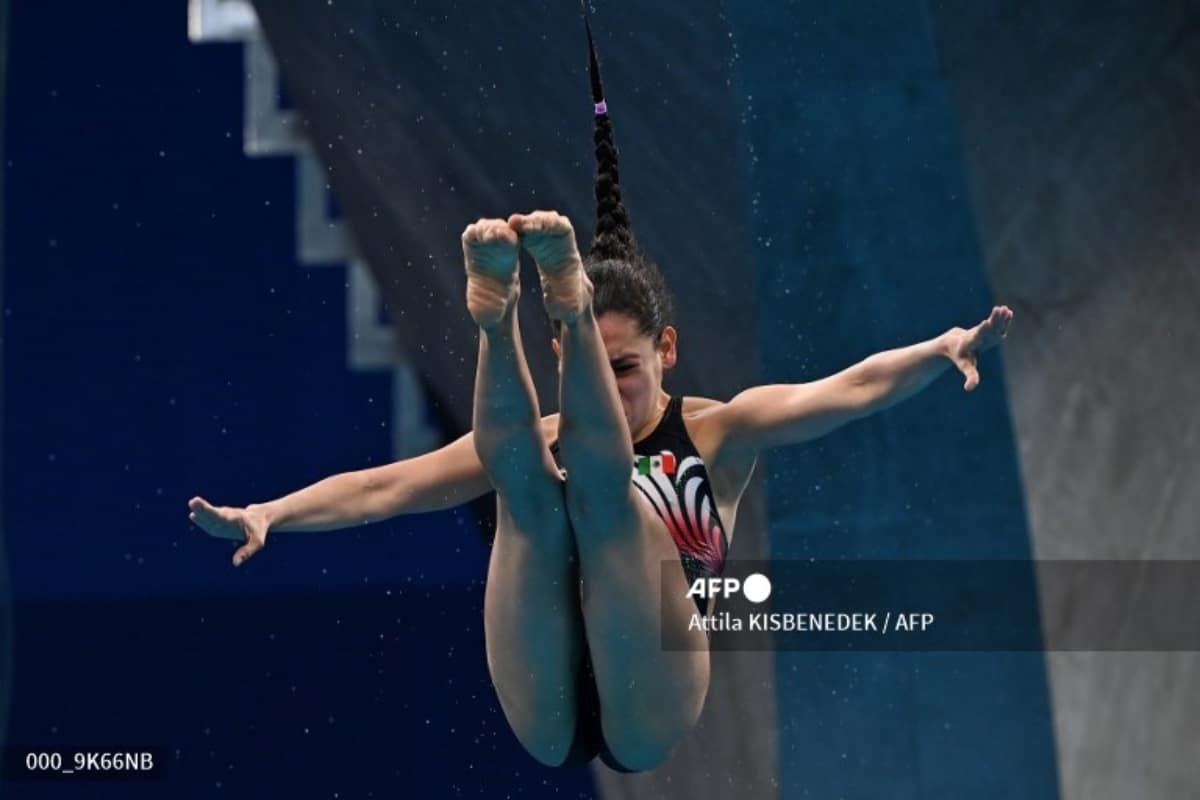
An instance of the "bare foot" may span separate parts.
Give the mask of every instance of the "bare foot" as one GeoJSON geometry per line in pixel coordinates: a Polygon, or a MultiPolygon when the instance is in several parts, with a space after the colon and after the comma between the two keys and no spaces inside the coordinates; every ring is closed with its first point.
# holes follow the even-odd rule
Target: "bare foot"
{"type": "Polygon", "coordinates": [[[518,260],[519,250],[518,234],[502,219],[481,219],[466,228],[461,236],[467,277],[467,304],[470,315],[480,327],[489,328],[497,326],[519,294],[518,260]]]}
{"type": "Polygon", "coordinates": [[[516,214],[509,217],[508,224],[520,237],[521,246],[529,252],[537,264],[542,284],[544,303],[549,317],[570,324],[591,303],[592,285],[583,269],[572,225],[567,217],[553,211],[538,210],[526,215],[516,214]]]}

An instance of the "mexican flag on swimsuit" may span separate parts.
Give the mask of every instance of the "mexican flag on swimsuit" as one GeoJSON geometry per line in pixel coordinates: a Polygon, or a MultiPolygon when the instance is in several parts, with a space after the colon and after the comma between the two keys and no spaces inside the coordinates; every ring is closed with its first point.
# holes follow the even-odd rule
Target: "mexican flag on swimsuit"
{"type": "Polygon", "coordinates": [[[673,398],[661,423],[649,437],[635,444],[636,459],[632,472],[633,483],[650,502],[670,532],[680,553],[689,584],[699,577],[716,577],[722,573],[728,547],[727,535],[718,513],[705,465],[686,432],[681,413],[681,398],[673,398]]]}
{"type": "MultiPolygon", "coordinates": [[[[687,432],[682,413],[682,396],[671,397],[661,421],[651,434],[634,445],[635,458],[631,476],[634,484],[650,502],[670,532],[679,552],[689,584],[697,578],[717,577],[722,573],[728,549],[728,536],[718,512],[705,465],[687,432]]],[[[558,445],[557,440],[549,446],[560,469],[558,445]]]]}

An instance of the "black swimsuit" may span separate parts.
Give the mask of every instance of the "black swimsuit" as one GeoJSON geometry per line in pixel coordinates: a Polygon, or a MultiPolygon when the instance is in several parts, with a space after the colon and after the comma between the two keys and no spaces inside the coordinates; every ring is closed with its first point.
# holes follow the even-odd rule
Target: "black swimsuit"
{"type": "MultiPolygon", "coordinates": [[[[630,477],[642,495],[648,499],[674,539],[689,585],[697,578],[719,577],[722,572],[728,548],[728,537],[720,519],[706,468],[686,429],[682,412],[682,397],[672,397],[660,422],[649,436],[634,444],[635,461],[630,477]]],[[[632,772],[615,758],[604,739],[600,719],[600,703],[591,659],[585,638],[584,651],[577,683],[578,697],[577,726],[571,749],[563,766],[584,765],[598,755],[612,770],[632,772]]],[[[561,472],[558,441],[550,444],[551,452],[561,472]]],[[[706,612],[706,599],[696,596],[695,601],[700,612],[706,612]]]]}
{"type": "MultiPolygon", "coordinates": [[[[718,512],[706,467],[687,431],[682,412],[683,397],[671,397],[661,421],[648,436],[634,444],[635,461],[630,475],[634,485],[652,505],[672,536],[679,553],[689,586],[698,578],[719,577],[722,572],[728,549],[728,538],[718,512]]],[[[551,452],[561,471],[558,440],[550,444],[551,452]]],[[[704,598],[695,597],[700,613],[707,611],[704,598]]]]}

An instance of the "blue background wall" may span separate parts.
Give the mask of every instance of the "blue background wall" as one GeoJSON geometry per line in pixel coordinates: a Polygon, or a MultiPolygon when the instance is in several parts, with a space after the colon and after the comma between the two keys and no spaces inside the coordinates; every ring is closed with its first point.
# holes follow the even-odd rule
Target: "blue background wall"
{"type": "MultiPolygon", "coordinates": [[[[188,523],[186,501],[196,493],[234,506],[272,498],[331,473],[390,461],[390,375],[352,372],[346,367],[345,275],[341,268],[306,270],[295,264],[292,160],[250,160],[242,154],[242,51],[238,46],[195,46],[186,39],[186,4],[142,1],[120,5],[19,3],[12,9],[6,168],[4,515],[16,600],[15,674],[9,744],[168,747],[172,798],[284,793],[303,797],[438,796],[490,796],[519,785],[524,796],[591,794],[587,770],[556,776],[552,785],[510,734],[486,675],[480,614],[487,550],[470,509],[408,518],[330,534],[273,534],[267,555],[234,571],[229,543],[210,539],[188,523]]],[[[88,797],[162,796],[165,786],[117,783],[88,787],[88,797]]],[[[18,783],[3,790],[8,797],[45,797],[51,786],[18,783]]]]}
{"type": "Polygon", "coordinates": [[[408,519],[338,536],[294,536],[242,576],[223,569],[218,543],[196,536],[186,517],[186,500],[194,494],[237,505],[268,499],[328,474],[390,460],[390,375],[354,373],[346,366],[344,270],[303,268],[295,263],[292,160],[249,159],[242,154],[241,50],[234,46],[196,46],[187,41],[185,7],[146,2],[120,14],[81,3],[68,27],[51,8],[29,3],[14,8],[7,179],[10,198],[6,305],[8,398],[8,519],[17,593],[24,597],[76,592],[130,592],[282,585],[357,586],[368,580],[426,577],[461,582],[478,576],[484,555],[477,536],[444,534],[472,523],[459,514],[408,519]]]}
{"type": "MultiPolygon", "coordinates": [[[[992,305],[969,203],[963,154],[925,3],[898,0],[866,3],[731,3],[731,19],[739,50],[739,82],[751,194],[765,381],[808,381],[834,372],[874,352],[929,338],[955,325],[967,326],[986,316],[992,305]]],[[[778,653],[776,659],[776,693],[780,726],[780,797],[1051,798],[1058,794],[1051,715],[1042,654],[843,654],[778,653]]],[[[981,386],[968,395],[953,368],[915,399],[807,445],[774,451],[767,460],[772,559],[1029,559],[1031,550],[1000,357],[994,352],[981,359],[981,386]]]]}

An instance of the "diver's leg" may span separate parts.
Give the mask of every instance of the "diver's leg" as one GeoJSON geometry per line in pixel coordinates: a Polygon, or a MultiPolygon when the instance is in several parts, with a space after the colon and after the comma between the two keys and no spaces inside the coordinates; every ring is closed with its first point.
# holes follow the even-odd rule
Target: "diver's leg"
{"type": "Polygon", "coordinates": [[[535,759],[549,766],[559,766],[566,760],[576,737],[577,686],[583,641],[577,569],[570,564],[574,554],[556,545],[556,540],[570,540],[571,535],[566,518],[523,519],[507,505],[504,493],[498,493],[496,534],[488,570],[484,606],[485,639],[488,668],[504,713],[519,740],[535,759]]]}
{"type": "Polygon", "coordinates": [[[709,682],[707,639],[703,631],[686,629],[696,606],[686,595],[687,584],[673,539],[658,516],[631,483],[633,456],[628,426],[619,405],[614,379],[590,306],[562,329],[560,455],[567,473],[566,490],[567,508],[579,553],[583,616],[601,703],[602,726],[608,746],[619,762],[630,769],[646,769],[661,763],[692,728],[701,711],[709,682]],[[686,649],[668,651],[663,648],[662,625],[672,625],[671,639],[686,644],[686,649]],[[669,562],[665,587],[662,563],[669,562]]]}
{"type": "Polygon", "coordinates": [[[559,445],[565,471],[567,507],[579,555],[584,623],[600,698],[602,728],[610,750],[619,762],[630,769],[648,769],[662,762],[693,727],[702,709],[709,681],[707,638],[701,630],[687,630],[695,606],[686,596],[686,582],[674,542],[660,519],[631,483],[633,453],[630,433],[591,304],[591,286],[577,257],[549,266],[539,262],[548,314],[562,322],[559,445]],[[685,649],[664,650],[661,625],[673,625],[671,640],[685,644],[685,649]],[[670,563],[667,587],[663,586],[662,562],[670,563]]]}
{"type": "Polygon", "coordinates": [[[576,684],[581,657],[582,633],[578,589],[578,571],[559,473],[541,433],[538,405],[520,341],[514,256],[509,275],[467,258],[469,311],[481,328],[473,413],[474,444],[497,495],[497,527],[486,582],[484,614],[488,667],[502,707],[519,740],[534,757],[547,765],[559,765],[567,756],[575,736],[576,684]]]}

